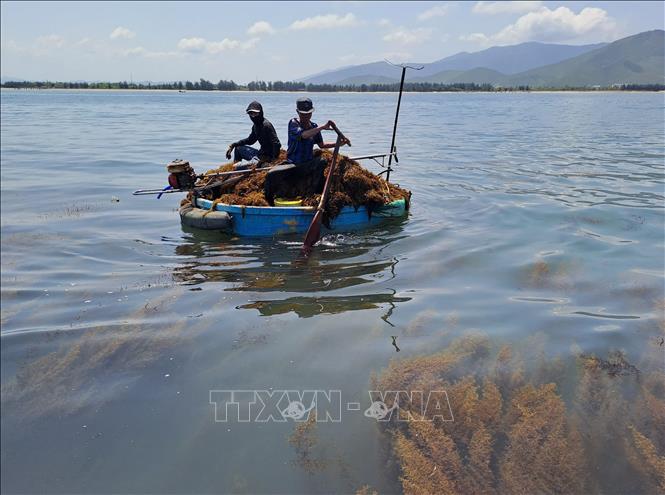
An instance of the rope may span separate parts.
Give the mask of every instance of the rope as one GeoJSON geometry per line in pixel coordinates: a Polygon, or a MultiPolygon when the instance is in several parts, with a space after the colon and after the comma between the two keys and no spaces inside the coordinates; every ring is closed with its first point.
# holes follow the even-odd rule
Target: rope
{"type": "Polygon", "coordinates": [[[203,217],[207,216],[210,213],[216,210],[216,206],[223,201],[221,201],[221,198],[216,198],[212,203],[210,210],[206,211],[203,215],[203,217]]]}

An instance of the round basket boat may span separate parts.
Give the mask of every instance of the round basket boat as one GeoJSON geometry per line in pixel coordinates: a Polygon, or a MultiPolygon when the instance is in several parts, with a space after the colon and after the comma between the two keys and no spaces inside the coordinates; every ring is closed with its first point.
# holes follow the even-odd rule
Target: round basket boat
{"type": "MultiPolygon", "coordinates": [[[[215,205],[215,211],[210,211],[214,202],[197,197],[196,206],[188,205],[180,208],[181,221],[184,225],[201,229],[222,231],[241,236],[272,236],[286,234],[305,234],[316,212],[316,207],[265,207],[230,205],[219,203],[215,205]]],[[[323,231],[338,232],[356,230],[377,225],[391,218],[403,217],[408,212],[408,204],[404,199],[400,199],[369,211],[364,205],[357,208],[350,206],[343,207],[335,218],[330,221],[330,229],[323,227],[323,231]]]]}

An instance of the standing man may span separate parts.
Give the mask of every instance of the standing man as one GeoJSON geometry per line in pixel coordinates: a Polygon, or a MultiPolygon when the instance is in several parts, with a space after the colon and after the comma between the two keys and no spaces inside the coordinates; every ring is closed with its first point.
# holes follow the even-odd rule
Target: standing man
{"type": "Polygon", "coordinates": [[[230,145],[226,153],[227,159],[230,159],[233,150],[233,161],[250,160],[256,158],[260,161],[273,161],[278,158],[281,145],[273,126],[264,116],[261,104],[256,101],[252,101],[247,107],[246,112],[249,116],[253,124],[251,132],[247,138],[236,142],[230,145]],[[250,146],[258,140],[260,145],[259,150],[250,146]]]}
{"type": "MultiPolygon", "coordinates": [[[[314,194],[322,191],[324,181],[323,172],[327,164],[326,159],[313,157],[313,145],[315,144],[322,149],[335,147],[335,143],[325,143],[321,135],[321,131],[332,129],[335,124],[332,120],[320,127],[310,119],[314,109],[311,99],[307,98],[298,98],[296,106],[298,117],[291,119],[288,125],[288,137],[287,164],[274,167],[266,174],[264,195],[269,204],[274,205],[274,192],[276,185],[285,180],[293,180],[305,174],[311,174],[317,179],[314,194]]],[[[348,140],[341,144],[349,144],[348,140]]]]}

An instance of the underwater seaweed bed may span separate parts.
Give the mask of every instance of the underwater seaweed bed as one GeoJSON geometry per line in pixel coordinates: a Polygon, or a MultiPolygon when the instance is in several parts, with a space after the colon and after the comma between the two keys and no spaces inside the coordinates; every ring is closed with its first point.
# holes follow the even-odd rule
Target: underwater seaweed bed
{"type": "Polygon", "coordinates": [[[374,390],[416,390],[424,393],[383,399],[389,409],[399,399],[399,407],[385,425],[385,432],[401,470],[400,482],[406,494],[582,493],[665,493],[665,376],[662,347],[652,345],[641,359],[639,372],[620,351],[612,352],[607,360],[585,353],[573,345],[571,356],[546,358],[543,341],[533,337],[519,350],[510,346],[496,348],[484,334],[466,334],[439,353],[393,361],[381,374],[372,378],[374,390]],[[423,399],[430,391],[446,391],[453,416],[452,421],[444,421],[423,399]],[[424,417],[434,420],[415,421],[424,417]]]}
{"type": "MultiPolygon", "coordinates": [[[[334,218],[344,206],[352,206],[356,208],[363,206],[372,209],[403,198],[408,202],[412,193],[391,183],[363,168],[359,163],[340,154],[332,183],[326,211],[328,218],[334,218]]],[[[259,170],[250,173],[243,177],[230,188],[215,189],[203,196],[218,203],[251,206],[269,206],[264,195],[264,184],[267,171],[259,170]]],[[[289,182],[285,181],[276,187],[275,197],[303,200],[303,206],[318,206],[321,195],[314,192],[317,179],[308,175],[289,182]]],[[[332,159],[332,152],[322,150],[316,152],[314,156],[320,156],[327,160],[328,164],[323,174],[327,179],[332,159]]],[[[233,164],[226,164],[216,169],[207,171],[206,175],[233,170],[233,164]]],[[[286,151],[281,149],[279,158],[270,165],[277,165],[286,159],[286,151]]],[[[211,183],[214,179],[209,177],[205,177],[198,182],[196,186],[204,186],[211,183]]]]}

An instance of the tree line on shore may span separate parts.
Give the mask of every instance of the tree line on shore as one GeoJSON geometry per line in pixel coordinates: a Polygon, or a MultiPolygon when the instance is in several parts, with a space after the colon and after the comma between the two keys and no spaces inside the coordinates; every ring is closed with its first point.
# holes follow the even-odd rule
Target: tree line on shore
{"type": "MultiPolygon", "coordinates": [[[[253,81],[245,85],[238,84],[233,81],[221,80],[217,84],[202,78],[197,82],[183,81],[164,83],[137,83],[124,81],[118,82],[63,82],[41,81],[8,81],[0,85],[5,88],[30,89],[95,89],[164,90],[195,91],[283,91],[332,92],[393,92],[399,90],[399,83],[379,83],[352,85],[328,84],[314,84],[292,81],[253,81]]],[[[475,83],[457,83],[405,82],[404,90],[414,92],[474,92],[529,91],[535,88],[525,85],[510,87],[495,86],[488,83],[479,84],[475,83]]],[[[542,90],[615,90],[644,91],[665,91],[665,84],[621,84],[608,87],[593,86],[592,87],[536,88],[542,90]]]]}

